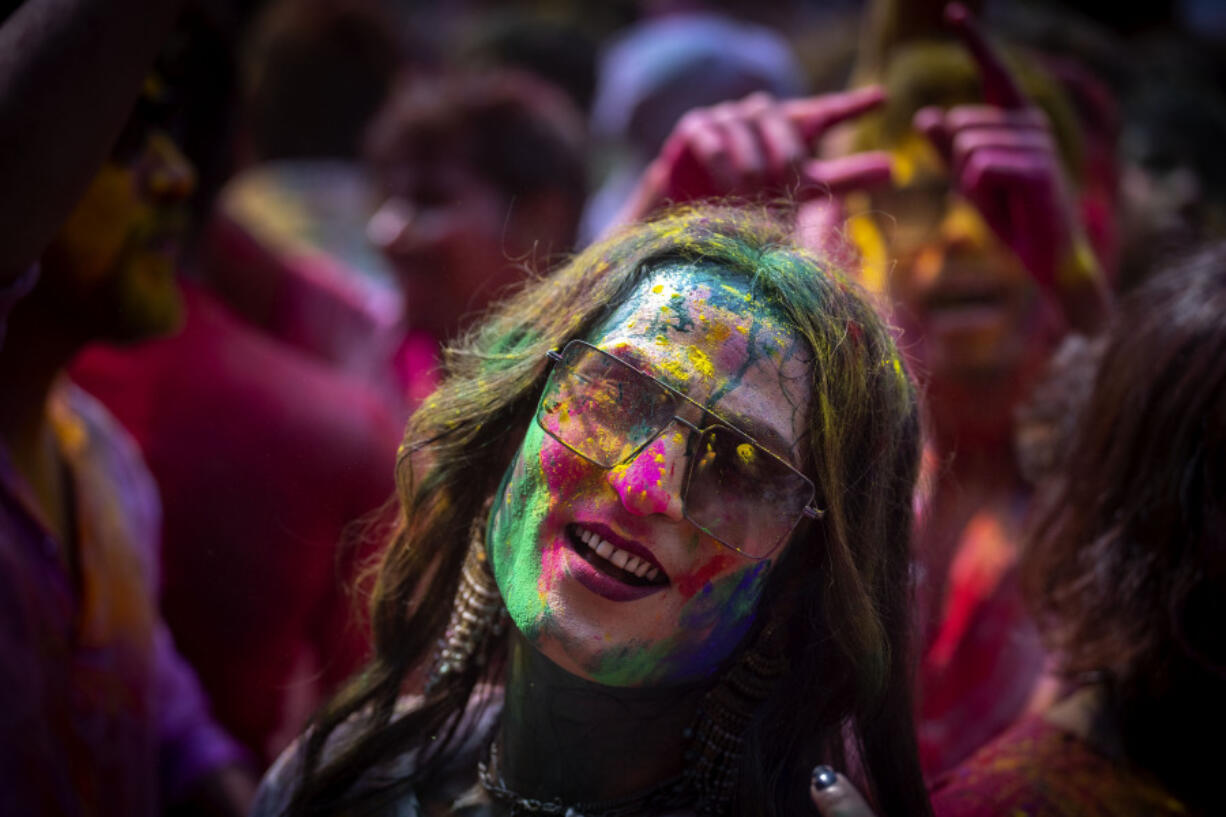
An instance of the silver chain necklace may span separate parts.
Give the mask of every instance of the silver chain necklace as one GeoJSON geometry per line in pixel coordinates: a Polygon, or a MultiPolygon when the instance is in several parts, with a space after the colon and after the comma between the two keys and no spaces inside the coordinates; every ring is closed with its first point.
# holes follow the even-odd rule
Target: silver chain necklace
{"type": "Polygon", "coordinates": [[[482,787],[491,798],[510,807],[512,817],[527,815],[548,815],[552,817],[634,817],[677,809],[694,803],[696,799],[684,776],[679,776],[657,785],[639,795],[617,800],[569,805],[558,799],[544,800],[524,796],[508,788],[500,770],[497,742],[496,738],[490,742],[486,760],[478,764],[478,777],[482,787]]]}

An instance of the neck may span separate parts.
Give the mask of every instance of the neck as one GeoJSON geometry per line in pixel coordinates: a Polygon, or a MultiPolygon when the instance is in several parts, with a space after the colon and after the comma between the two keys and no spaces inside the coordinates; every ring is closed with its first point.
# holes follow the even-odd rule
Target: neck
{"type": "Polygon", "coordinates": [[[694,686],[644,689],[603,686],[569,674],[541,654],[516,631],[512,635],[508,683],[500,737],[500,771],[509,788],[522,795],[544,799],[559,798],[568,805],[626,798],[680,774],[684,769],[685,731],[694,721],[702,695],[694,686]]]}

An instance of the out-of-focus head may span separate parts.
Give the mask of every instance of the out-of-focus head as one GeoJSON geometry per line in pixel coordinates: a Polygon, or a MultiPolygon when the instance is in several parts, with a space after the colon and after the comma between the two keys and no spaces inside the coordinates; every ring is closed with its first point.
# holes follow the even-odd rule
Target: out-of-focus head
{"type": "Polygon", "coordinates": [[[1091,392],[1057,477],[1046,487],[1038,534],[1024,558],[1028,584],[1040,625],[1070,674],[1105,670],[1113,681],[1136,694],[1164,693],[1176,661],[1192,663],[1226,681],[1226,633],[1221,624],[1226,593],[1226,244],[1218,244],[1167,272],[1161,273],[1122,300],[1112,322],[1091,392]]]}
{"type": "Polygon", "coordinates": [[[455,333],[465,315],[479,311],[493,294],[522,276],[522,265],[570,250],[584,193],[584,137],[580,116],[559,91],[523,74],[503,73],[410,80],[393,95],[372,126],[366,149],[385,200],[368,225],[368,235],[396,268],[406,292],[410,325],[430,330],[441,337],[455,333]]]}
{"type": "Polygon", "coordinates": [[[517,10],[507,10],[482,17],[474,26],[461,50],[460,63],[479,71],[507,69],[529,73],[563,90],[579,111],[586,115],[591,106],[596,84],[597,43],[576,20],[559,19],[517,10]]]}
{"type": "Polygon", "coordinates": [[[268,5],[253,25],[242,55],[242,79],[251,152],[256,161],[303,158],[355,158],[360,156],[364,130],[385,99],[400,68],[400,47],[393,18],[374,0],[279,0],[268,5]]]}
{"type": "MultiPolygon", "coordinates": [[[[868,287],[887,291],[895,307],[895,320],[904,331],[904,345],[933,380],[990,385],[1036,366],[1048,349],[1056,323],[1028,272],[1010,250],[1003,246],[975,207],[952,190],[949,172],[934,146],[912,126],[913,117],[922,107],[982,104],[983,96],[978,71],[969,53],[960,44],[921,40],[894,49],[880,77],[888,98],[882,111],[864,118],[854,137],[855,148],[889,150],[894,156],[894,185],[852,202],[851,237],[863,246],[868,287]]],[[[1006,59],[1026,94],[1046,113],[1070,179],[1077,180],[1081,172],[1080,142],[1073,112],[1057,86],[1021,59],[1006,59]]]]}
{"type": "Polygon", "coordinates": [[[181,296],[176,280],[177,259],[186,222],[186,202],[195,187],[195,170],[159,123],[164,92],[157,78],[151,78],[115,147],[43,255],[41,278],[33,298],[71,323],[74,332],[86,340],[134,341],[174,330],[182,320],[181,296]]]}
{"type": "Polygon", "coordinates": [[[1124,125],[1120,147],[1120,206],[1121,265],[1119,287],[1125,291],[1139,285],[1151,272],[1162,269],[1164,259],[1198,244],[1226,238],[1226,155],[1221,148],[1226,142],[1226,102],[1219,90],[1190,79],[1173,80],[1149,82],[1134,91],[1124,104],[1124,125]]]}
{"type": "Polygon", "coordinates": [[[777,97],[794,97],[803,91],[802,73],[785,38],[775,31],[718,14],[690,12],[649,19],[631,28],[607,48],[601,59],[592,114],[593,136],[628,148],[644,160],[654,157],[680,118],[691,109],[742,98],[759,90],[777,97]]]}

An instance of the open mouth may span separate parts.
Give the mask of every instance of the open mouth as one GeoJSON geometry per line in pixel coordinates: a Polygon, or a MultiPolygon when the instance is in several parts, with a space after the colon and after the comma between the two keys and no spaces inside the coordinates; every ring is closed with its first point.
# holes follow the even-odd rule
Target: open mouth
{"type": "Polygon", "coordinates": [[[609,531],[601,530],[602,526],[573,524],[566,525],[566,537],[571,546],[580,557],[598,571],[620,582],[633,587],[650,588],[667,586],[670,580],[664,570],[645,548],[635,543],[621,542],[615,544],[609,540],[615,538],[609,531]]]}

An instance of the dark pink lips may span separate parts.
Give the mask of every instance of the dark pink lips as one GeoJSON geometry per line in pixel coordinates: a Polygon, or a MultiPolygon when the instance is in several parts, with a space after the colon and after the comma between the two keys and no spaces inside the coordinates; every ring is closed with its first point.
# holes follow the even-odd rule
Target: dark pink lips
{"type": "Polygon", "coordinates": [[[622,602],[635,600],[654,594],[669,585],[667,574],[647,548],[639,543],[624,539],[603,524],[582,522],[568,525],[566,534],[570,547],[566,550],[570,575],[590,591],[612,601],[622,602]],[[642,578],[627,573],[596,554],[594,550],[580,540],[580,530],[586,530],[606,540],[612,545],[638,557],[659,571],[657,579],[645,583],[642,578]]]}

